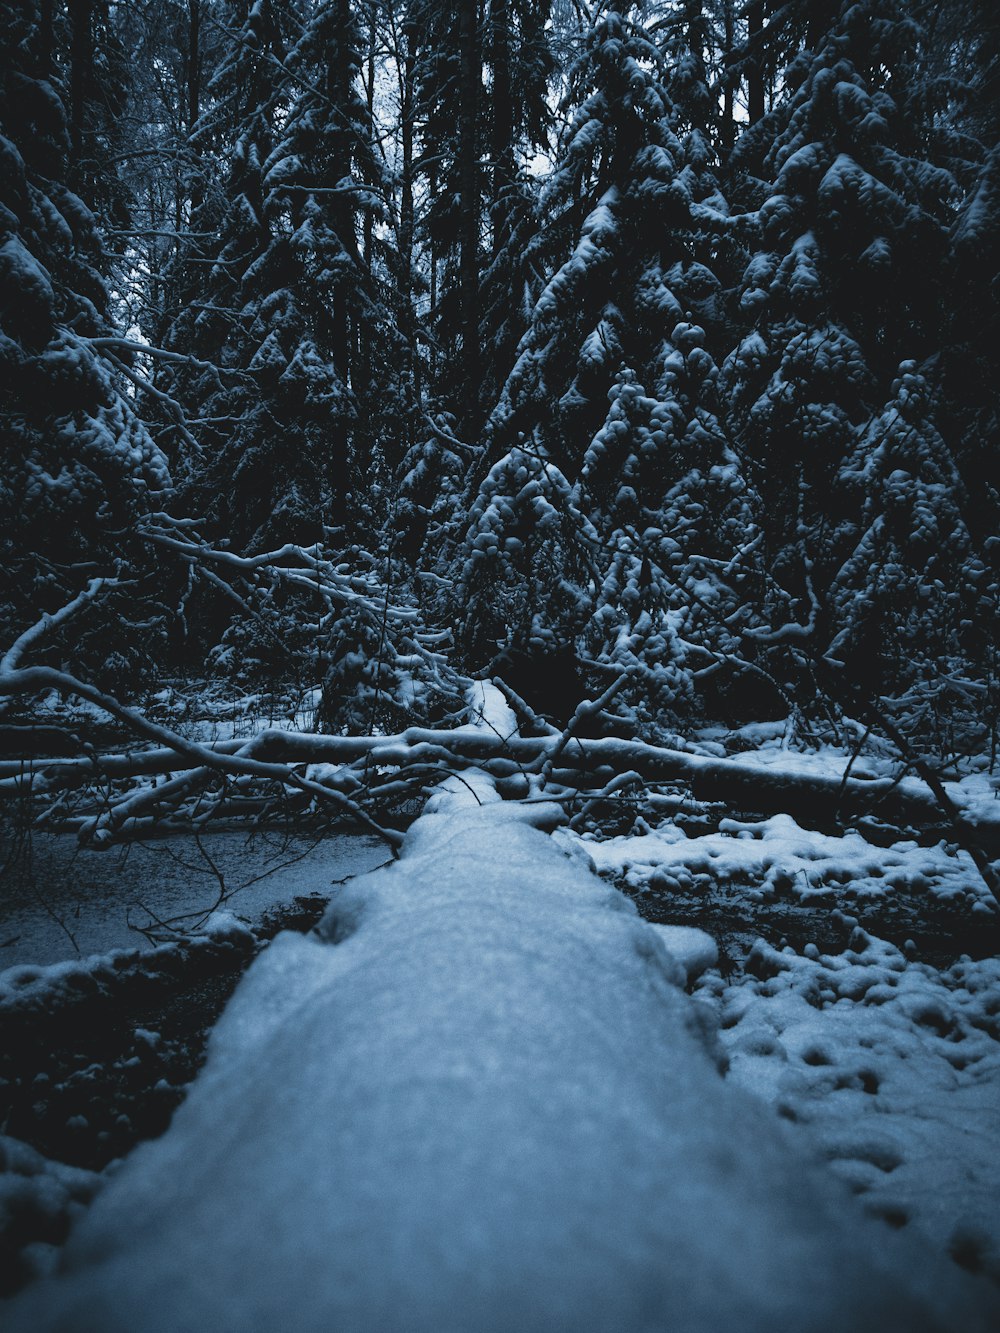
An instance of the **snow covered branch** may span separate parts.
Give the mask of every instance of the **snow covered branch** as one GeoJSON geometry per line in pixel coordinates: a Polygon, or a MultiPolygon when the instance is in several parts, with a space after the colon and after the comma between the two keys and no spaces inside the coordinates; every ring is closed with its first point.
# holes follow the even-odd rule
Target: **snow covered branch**
{"type": "MultiPolygon", "coordinates": [[[[46,615],[17,639],[0,661],[0,695],[33,694],[52,689],[67,697],[75,696],[91,704],[127,726],[137,737],[155,744],[169,756],[170,771],[189,770],[183,780],[176,783],[173,792],[180,794],[195,785],[199,777],[214,773],[241,775],[268,780],[332,803],[396,848],[402,840],[397,832],[383,828],[369,814],[334,786],[319,784],[282,761],[268,761],[253,757],[253,743],[240,744],[235,750],[222,751],[191,740],[154,721],[140,711],[121,703],[116,697],[63,670],[43,665],[21,666],[25,651],[38,643],[45,633],[68,619],[98,594],[104,582],[96,578],[76,598],[52,615],[46,615]]],[[[155,798],[151,794],[130,795],[122,804],[97,818],[88,832],[98,843],[111,837],[137,807],[162,802],[167,793],[161,788],[155,798]]],[[[21,765],[20,777],[3,781],[16,792],[31,787],[33,776],[31,763],[21,765]]],[[[100,771],[100,761],[89,757],[90,769],[100,771]]],[[[77,761],[71,761],[71,772],[80,773],[77,761]]]]}
{"type": "MultiPolygon", "coordinates": [[[[38,667],[20,677],[25,688],[56,687],[96,702],[160,747],[131,754],[0,762],[0,793],[53,791],[85,782],[99,772],[116,779],[202,770],[265,777],[342,804],[346,812],[371,827],[373,822],[356,801],[366,776],[375,784],[393,769],[419,791],[436,777],[475,768],[489,773],[508,797],[528,796],[530,774],[544,771],[552,793],[584,804],[621,789],[623,775],[645,784],[677,784],[688,789],[696,800],[726,803],[735,808],[765,813],[786,812],[803,821],[822,824],[872,815],[936,828],[945,822],[937,794],[920,779],[863,778],[821,773],[804,774],[794,763],[752,764],[612,737],[564,740],[563,732],[533,737],[501,736],[484,727],[441,729],[415,727],[387,736],[326,736],[268,728],[247,742],[229,741],[207,746],[187,741],[63,673],[38,667]],[[344,796],[338,787],[353,788],[355,799],[344,796]],[[317,765],[305,776],[296,770],[317,765]]],[[[985,806],[964,809],[952,802],[955,822],[965,839],[993,853],[1000,852],[1000,812],[985,806]]],[[[379,833],[394,843],[398,837],[378,827],[379,833]]],[[[6,680],[0,686],[8,693],[14,684],[6,680]]],[[[152,804],[152,795],[138,804],[152,804]]]]}
{"type": "Polygon", "coordinates": [[[90,580],[86,589],[54,613],[44,613],[37,622],[22,633],[0,659],[0,681],[17,673],[20,668],[20,662],[25,652],[38,644],[41,639],[71,618],[86,605],[94,600],[105,586],[113,586],[114,580],[97,578],[90,580]]]}

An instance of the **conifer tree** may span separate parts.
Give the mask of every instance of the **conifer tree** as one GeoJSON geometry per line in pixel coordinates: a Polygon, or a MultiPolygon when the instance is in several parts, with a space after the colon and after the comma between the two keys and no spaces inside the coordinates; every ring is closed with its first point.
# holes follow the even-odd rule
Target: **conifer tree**
{"type": "Polygon", "coordinates": [[[939,366],[943,428],[951,445],[968,499],[967,514],[977,547],[991,568],[994,588],[1000,593],[1000,544],[995,541],[1000,522],[1000,392],[993,349],[1000,343],[1000,143],[983,153],[983,161],[952,230],[948,269],[948,306],[939,366]]]}
{"type": "MultiPolygon", "coordinates": [[[[218,499],[214,514],[223,530],[237,541],[259,544],[278,539],[316,540],[327,526],[357,534],[380,473],[379,446],[394,406],[387,381],[398,336],[382,299],[381,276],[359,249],[359,219],[383,209],[384,185],[357,79],[361,38],[355,15],[345,0],[326,0],[313,8],[294,43],[282,27],[283,11],[266,0],[257,0],[234,29],[233,44],[211,87],[217,109],[201,132],[207,138],[220,117],[229,117],[236,143],[222,196],[221,243],[194,330],[198,355],[220,368],[200,375],[199,416],[204,420],[202,490],[218,499]]],[[[184,315],[175,338],[184,346],[191,320],[184,315]]],[[[202,216],[206,224],[218,203],[209,200],[202,216]]]]}
{"type": "Polygon", "coordinates": [[[203,366],[168,370],[172,389],[194,423],[186,464],[188,503],[196,512],[206,512],[223,533],[242,544],[282,528],[286,505],[295,511],[304,499],[307,514],[316,501],[312,482],[303,489],[294,476],[302,447],[289,459],[283,458],[282,437],[289,424],[289,398],[278,385],[287,362],[279,335],[282,273],[274,261],[275,229],[269,206],[265,168],[274,150],[278,123],[287,116],[294,90],[282,68],[287,52],[278,10],[267,0],[225,0],[217,18],[227,37],[218,64],[208,82],[208,106],[193,136],[203,159],[225,164],[214,189],[206,189],[192,220],[193,230],[207,239],[198,246],[201,282],[197,297],[180,309],[164,341],[171,350],[193,354],[203,366]]]}
{"type": "Polygon", "coordinates": [[[970,661],[982,661],[982,644],[975,643],[986,627],[976,622],[987,607],[982,602],[985,572],[965,521],[966,495],[951,454],[935,425],[934,390],[913,361],[903,363],[886,407],[869,421],[839,478],[840,487],[860,493],[862,512],[857,545],[834,579],[830,593],[833,622],[829,656],[847,666],[851,679],[872,696],[927,690],[924,702],[941,710],[940,676],[966,671],[970,661]]]}
{"type": "Polygon", "coordinates": [[[722,591],[740,545],[736,529],[749,520],[745,485],[719,420],[718,373],[693,309],[711,309],[719,285],[705,264],[695,261],[699,208],[710,193],[723,211],[717,189],[705,189],[705,141],[689,136],[691,157],[673,129],[678,115],[664,87],[660,52],[630,14],[610,4],[591,32],[572,75],[577,105],[543,201],[554,215],[550,242],[582,215],[578,241],[541,294],[487,433],[488,453],[499,457],[487,473],[472,509],[461,584],[469,650],[482,655],[494,639],[546,652],[573,639],[604,664],[628,669],[637,678],[632,703],[658,698],[654,711],[677,710],[697,671],[718,664],[705,638],[735,612],[733,589],[722,591]]]}
{"type": "MultiPolygon", "coordinates": [[[[0,618],[6,629],[34,621],[39,606],[53,610],[96,574],[138,579],[144,562],[133,533],[136,518],[170,485],[165,460],[138,417],[115,366],[102,252],[95,216],[66,182],[71,174],[71,129],[60,70],[65,67],[65,31],[54,27],[53,6],[17,3],[0,5],[0,178],[4,183],[0,220],[0,398],[3,402],[3,484],[0,488],[0,562],[5,572],[0,618]]],[[[141,645],[127,630],[134,617],[135,586],[116,630],[93,642],[90,659],[113,684],[155,639],[148,624],[141,645]]]]}
{"type": "Polygon", "coordinates": [[[948,174],[924,158],[899,108],[906,96],[911,28],[888,3],[844,4],[836,26],[789,68],[787,97],[749,139],[746,151],[751,155],[766,131],[772,140],[763,165],[772,180],[759,213],[761,245],[743,275],[741,305],[750,328],[726,364],[733,428],[767,502],[765,561],[781,588],[779,615],[809,616],[854,542],[859,517],[850,496],[837,489],[838,475],[872,416],[887,402],[901,360],[931,356],[939,342],[936,314],[945,249],[948,200],[954,184],[948,174]]]}
{"type": "Polygon", "coordinates": [[[514,359],[517,347],[542,284],[543,270],[535,253],[535,239],[540,228],[537,185],[525,169],[525,161],[535,148],[548,146],[551,115],[546,96],[555,67],[546,30],[551,5],[533,0],[490,0],[484,49],[490,84],[487,102],[489,244],[480,282],[482,369],[482,404],[494,404],[514,359]]]}
{"type": "Polygon", "coordinates": [[[416,62],[416,106],[422,144],[417,166],[429,196],[422,230],[430,271],[430,326],[433,338],[432,382],[441,400],[454,412],[465,438],[473,438],[506,371],[523,324],[523,248],[533,229],[533,190],[523,171],[523,153],[546,142],[549,113],[546,96],[553,65],[546,29],[550,0],[493,0],[481,7],[469,0],[456,7],[436,0],[412,0],[408,10],[421,42],[416,62]]]}

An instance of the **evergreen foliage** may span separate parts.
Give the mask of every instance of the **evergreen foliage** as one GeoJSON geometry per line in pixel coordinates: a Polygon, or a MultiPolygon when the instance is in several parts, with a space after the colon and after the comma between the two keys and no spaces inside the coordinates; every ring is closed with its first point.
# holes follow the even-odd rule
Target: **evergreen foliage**
{"type": "Polygon", "coordinates": [[[541,205],[553,216],[551,244],[582,214],[583,222],[574,249],[543,290],[486,436],[491,453],[515,441],[490,471],[472,508],[460,583],[467,641],[481,655],[492,640],[551,653],[558,644],[576,641],[595,666],[625,669],[631,679],[618,707],[633,707],[633,724],[676,716],[695,696],[695,677],[733,647],[733,631],[721,626],[740,620],[741,550],[753,547],[753,505],[720,419],[719,374],[696,315],[717,325],[721,312],[719,281],[702,261],[712,251],[703,220],[727,213],[711,169],[712,152],[705,131],[693,128],[708,101],[704,88],[689,79],[692,107],[679,109],[667,93],[660,50],[629,14],[611,5],[591,30],[572,72],[570,97],[577,103],[541,205]]]}
{"type": "Polygon", "coordinates": [[[262,576],[237,598],[185,597],[176,659],[197,668],[207,660],[248,684],[275,674],[323,686],[322,723],[336,730],[396,724],[419,697],[416,637],[385,636],[370,608],[387,587],[419,618],[451,628],[458,666],[566,681],[562,711],[615,683],[617,725],[652,735],[710,714],[812,708],[823,680],[914,720],[931,705],[975,722],[996,706],[995,628],[1000,590],[1000,404],[994,367],[1000,270],[997,24],[986,0],[916,7],[905,0],[684,0],[664,7],[603,0],[591,9],[538,2],[172,0],[166,4],[1,4],[0,376],[2,380],[4,627],[18,626],[102,572],[127,577],[136,608],[105,641],[124,679],[128,636],[154,646],[172,573],[156,584],[139,533],[144,514],[167,503],[169,458],[174,512],[213,541],[256,552],[298,542],[326,569],[363,568],[367,611],[347,596],[313,622],[308,598],[262,576]]]}
{"type": "Polygon", "coordinates": [[[765,561],[784,593],[773,613],[808,616],[814,597],[825,605],[826,591],[854,539],[857,515],[837,478],[860,438],[872,439],[867,424],[887,399],[901,360],[928,357],[938,348],[940,332],[935,316],[944,273],[948,203],[955,185],[946,171],[914,153],[899,108],[886,87],[903,78],[910,24],[888,20],[879,3],[844,5],[841,22],[789,70],[789,96],[769,118],[770,146],[763,165],[772,176],[758,214],[761,248],[751,257],[742,282],[741,309],[751,325],[725,366],[732,419],[752,476],[768,494],[765,561]]]}
{"type": "MultiPolygon", "coordinates": [[[[65,29],[45,24],[42,5],[16,3],[0,7],[0,178],[5,182],[0,213],[0,400],[3,404],[3,484],[0,488],[0,564],[4,571],[0,619],[6,633],[33,622],[39,607],[53,610],[96,575],[136,583],[148,569],[147,561],[129,532],[137,516],[159,502],[170,485],[165,459],[137,414],[126,380],[117,372],[100,238],[93,212],[69,186],[71,145],[58,46],[65,29]]],[[[95,636],[87,655],[90,664],[117,675],[128,674],[155,640],[151,624],[131,629],[128,615],[114,629],[95,636]]]]}

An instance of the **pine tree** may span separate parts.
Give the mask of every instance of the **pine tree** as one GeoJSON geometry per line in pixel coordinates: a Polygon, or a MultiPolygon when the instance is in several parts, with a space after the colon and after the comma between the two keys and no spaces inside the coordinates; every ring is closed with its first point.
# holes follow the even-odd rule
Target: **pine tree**
{"type": "Polygon", "coordinates": [[[662,81],[660,52],[631,17],[612,4],[596,23],[574,69],[571,87],[578,102],[543,202],[552,214],[549,243],[582,215],[578,241],[538,298],[518,358],[487,428],[488,454],[496,455],[473,504],[461,584],[466,644],[481,658],[495,639],[547,654],[574,640],[604,667],[627,668],[635,680],[631,706],[651,716],[679,711],[698,671],[718,664],[718,651],[708,646],[726,619],[738,618],[739,596],[725,582],[744,578],[737,550],[749,544],[749,497],[719,419],[718,372],[693,312],[719,313],[719,283],[696,255],[708,255],[700,234],[705,215],[725,208],[714,184],[708,189],[705,139],[689,133],[683,143],[673,129],[680,119],[662,81]]]}
{"type": "Polygon", "coordinates": [[[482,369],[481,403],[494,404],[506,378],[544,276],[533,250],[540,224],[537,185],[524,166],[533,149],[548,146],[551,115],[547,95],[554,70],[552,53],[546,30],[551,4],[528,0],[491,0],[483,47],[491,83],[487,100],[489,249],[480,282],[482,369]]]}
{"type": "Polygon", "coordinates": [[[834,636],[827,655],[846,664],[851,680],[872,696],[926,690],[922,703],[941,710],[940,674],[962,672],[962,662],[983,656],[974,652],[980,599],[986,570],[974,554],[974,545],[963,515],[967,498],[950,453],[934,422],[935,398],[931,387],[914,362],[903,362],[887,406],[871,419],[838,479],[841,487],[859,492],[863,502],[859,541],[833,582],[830,592],[834,636]]]}
{"type": "Polygon", "coordinates": [[[967,498],[966,514],[976,550],[988,569],[992,603],[984,603],[981,614],[988,619],[1000,605],[1000,542],[995,538],[1000,525],[1000,390],[997,379],[994,349],[1000,340],[1000,142],[982,152],[982,162],[951,232],[948,271],[948,308],[937,378],[940,388],[939,423],[950,444],[967,498]]]}
{"type": "MultiPolygon", "coordinates": [[[[66,182],[71,174],[71,139],[61,76],[64,32],[53,27],[53,7],[20,3],[0,6],[0,173],[4,185],[0,224],[0,399],[3,403],[3,485],[0,489],[0,562],[6,573],[0,615],[5,631],[35,619],[38,606],[53,609],[97,573],[139,580],[144,560],[134,536],[135,519],[170,486],[165,460],[138,417],[114,367],[102,251],[94,214],[66,182]]],[[[105,680],[125,674],[156,641],[149,623],[141,635],[128,633],[135,614],[136,586],[122,602],[118,629],[91,644],[90,664],[105,668],[105,680]]]]}
{"type": "Polygon", "coordinates": [[[462,463],[449,440],[454,438],[455,420],[447,413],[428,418],[424,429],[404,456],[400,467],[395,502],[390,519],[390,538],[394,546],[394,553],[412,568],[419,566],[426,572],[445,558],[444,549],[449,542],[461,496],[463,473],[462,463]]]}
{"type": "MultiPolygon", "coordinates": [[[[357,83],[361,37],[354,13],[340,0],[316,5],[294,44],[280,26],[284,11],[265,0],[256,0],[235,31],[232,48],[210,87],[215,109],[200,133],[236,137],[228,177],[222,191],[221,242],[202,305],[193,320],[194,350],[221,373],[204,372],[196,386],[204,461],[199,484],[221,529],[238,542],[259,545],[277,539],[316,540],[327,526],[344,530],[348,538],[374,526],[369,507],[385,474],[379,448],[393,417],[392,364],[399,339],[382,298],[381,275],[359,248],[359,219],[383,209],[384,183],[357,83]]],[[[191,315],[184,315],[173,337],[179,346],[190,346],[191,315]]],[[[207,229],[218,200],[207,201],[201,228],[207,229]]]]}
{"type": "Polygon", "coordinates": [[[858,514],[836,485],[838,474],[872,416],[887,401],[901,360],[931,356],[938,345],[937,313],[952,179],[923,156],[899,108],[906,98],[912,28],[889,5],[873,0],[867,4],[844,4],[837,25],[794,63],[787,73],[788,96],[748,140],[750,158],[765,131],[773,139],[763,165],[772,180],[758,215],[762,245],[746,267],[740,304],[750,328],[725,366],[734,430],[767,504],[765,559],[781,590],[773,615],[810,616],[855,539],[858,514]]]}
{"type": "Polygon", "coordinates": [[[509,367],[509,359],[523,328],[523,248],[533,229],[534,190],[523,169],[525,154],[546,143],[550,113],[546,94],[553,67],[547,32],[550,0],[493,0],[481,7],[469,0],[456,7],[437,0],[412,0],[407,13],[421,40],[416,59],[416,106],[422,148],[416,164],[428,195],[422,232],[429,275],[428,327],[433,338],[430,379],[439,401],[455,414],[464,438],[473,439],[509,367]]]}
{"type": "Polygon", "coordinates": [[[192,218],[193,230],[207,239],[198,247],[200,290],[178,313],[164,340],[169,349],[195,355],[204,367],[168,370],[170,386],[194,423],[186,459],[188,505],[196,512],[206,512],[221,531],[239,544],[265,540],[283,529],[282,519],[272,523],[273,514],[315,503],[314,486],[296,477],[298,458],[283,458],[282,437],[288,426],[288,403],[278,384],[288,362],[277,330],[281,273],[274,261],[275,231],[269,211],[265,167],[275,147],[278,121],[287,117],[293,93],[283,69],[287,34],[280,28],[278,12],[268,1],[228,0],[219,11],[219,22],[228,36],[208,85],[209,105],[192,138],[202,158],[228,164],[214,188],[206,190],[192,218]]]}

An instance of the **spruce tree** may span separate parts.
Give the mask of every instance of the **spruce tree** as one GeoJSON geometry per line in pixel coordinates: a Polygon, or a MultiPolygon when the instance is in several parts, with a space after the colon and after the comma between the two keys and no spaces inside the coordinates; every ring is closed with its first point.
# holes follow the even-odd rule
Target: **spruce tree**
{"type": "Polygon", "coordinates": [[[676,134],[678,114],[664,87],[660,52],[630,14],[611,4],[596,22],[574,68],[571,86],[576,103],[543,204],[550,211],[549,244],[582,217],[577,243],[539,295],[515,365],[487,428],[487,458],[494,455],[473,505],[460,584],[467,646],[481,658],[495,639],[543,656],[575,641],[596,670],[627,668],[634,679],[630,705],[651,717],[680,711],[684,694],[693,698],[695,674],[719,661],[708,641],[737,610],[739,596],[725,583],[738,565],[737,547],[749,544],[749,496],[719,419],[718,372],[694,311],[718,309],[718,281],[698,256],[705,198],[724,211],[717,188],[706,189],[704,140],[676,134]]]}
{"type": "MultiPolygon", "coordinates": [[[[963,515],[968,500],[950,452],[935,424],[935,393],[914,362],[903,362],[888,403],[861,432],[854,454],[840,471],[839,485],[858,494],[862,501],[860,538],[830,586],[833,637],[827,655],[847,667],[851,681],[870,696],[913,693],[913,703],[928,713],[951,711],[941,688],[942,675],[957,679],[982,652],[970,652],[987,626],[977,623],[985,574],[963,515]]],[[[907,708],[912,724],[914,707],[907,708]]]]}
{"type": "MultiPolygon", "coordinates": [[[[293,43],[282,25],[284,10],[263,1],[252,6],[239,26],[234,11],[232,45],[210,88],[214,106],[200,133],[203,138],[234,136],[229,171],[221,193],[220,241],[200,310],[182,316],[172,340],[190,347],[189,329],[199,358],[219,368],[198,373],[195,390],[203,454],[196,490],[207,496],[219,528],[236,541],[258,546],[277,540],[315,541],[327,527],[341,530],[341,541],[373,531],[372,501],[385,477],[379,449],[393,419],[392,362],[399,338],[382,297],[383,275],[359,249],[360,219],[384,209],[384,185],[368,115],[357,86],[361,37],[355,13],[341,0],[316,5],[293,43]]],[[[206,201],[201,226],[208,230],[218,199],[206,201]]]]}
{"type": "Polygon", "coordinates": [[[553,66],[547,30],[550,0],[492,0],[482,7],[465,0],[458,7],[435,0],[411,0],[407,8],[412,33],[420,33],[415,65],[415,112],[420,128],[421,149],[415,165],[428,195],[421,232],[429,271],[430,306],[427,321],[432,340],[430,381],[440,403],[455,415],[464,438],[474,438],[509,368],[509,360],[525,323],[523,250],[533,231],[534,189],[524,170],[525,156],[547,143],[549,112],[547,94],[553,66]]]}
{"type": "Polygon", "coordinates": [[[949,202],[954,186],[949,174],[924,157],[899,107],[906,97],[911,30],[889,3],[843,4],[837,24],[788,69],[786,98],[748,138],[743,165],[747,165],[766,131],[771,142],[762,167],[771,179],[759,211],[760,247],[747,264],[740,301],[749,329],[725,366],[732,427],[766,502],[765,559],[778,589],[775,617],[809,618],[856,538],[859,517],[855,497],[838,485],[838,477],[871,419],[889,399],[901,360],[925,360],[939,346],[938,314],[949,202]]]}
{"type": "MultiPolygon", "coordinates": [[[[69,185],[72,146],[61,69],[65,67],[66,30],[53,27],[53,6],[18,3],[0,6],[0,173],[4,185],[0,220],[0,397],[4,403],[3,485],[0,489],[0,561],[5,573],[0,617],[6,633],[34,620],[40,607],[53,610],[97,574],[138,581],[146,561],[134,534],[136,519],[170,487],[165,460],[137,415],[114,364],[104,259],[94,213],[69,185]]],[[[106,683],[123,684],[156,639],[151,621],[139,635],[130,633],[137,595],[135,582],[122,598],[115,630],[92,640],[86,660],[104,671],[106,683]]]]}
{"type": "Polygon", "coordinates": [[[180,309],[164,340],[170,350],[192,354],[202,365],[168,369],[170,386],[193,422],[185,457],[187,507],[208,517],[217,531],[241,545],[280,536],[288,515],[290,534],[296,531],[295,513],[309,521],[316,506],[315,486],[297,475],[308,458],[300,447],[284,458],[283,437],[296,419],[288,397],[278,385],[288,362],[280,335],[281,271],[275,261],[276,231],[269,206],[265,167],[275,147],[278,123],[288,115],[294,89],[282,67],[288,52],[277,9],[266,0],[253,6],[245,0],[225,0],[217,17],[226,34],[218,65],[208,81],[208,106],[192,137],[203,159],[220,163],[220,179],[204,195],[192,218],[193,230],[206,238],[198,248],[200,288],[196,298],[180,309]]]}

